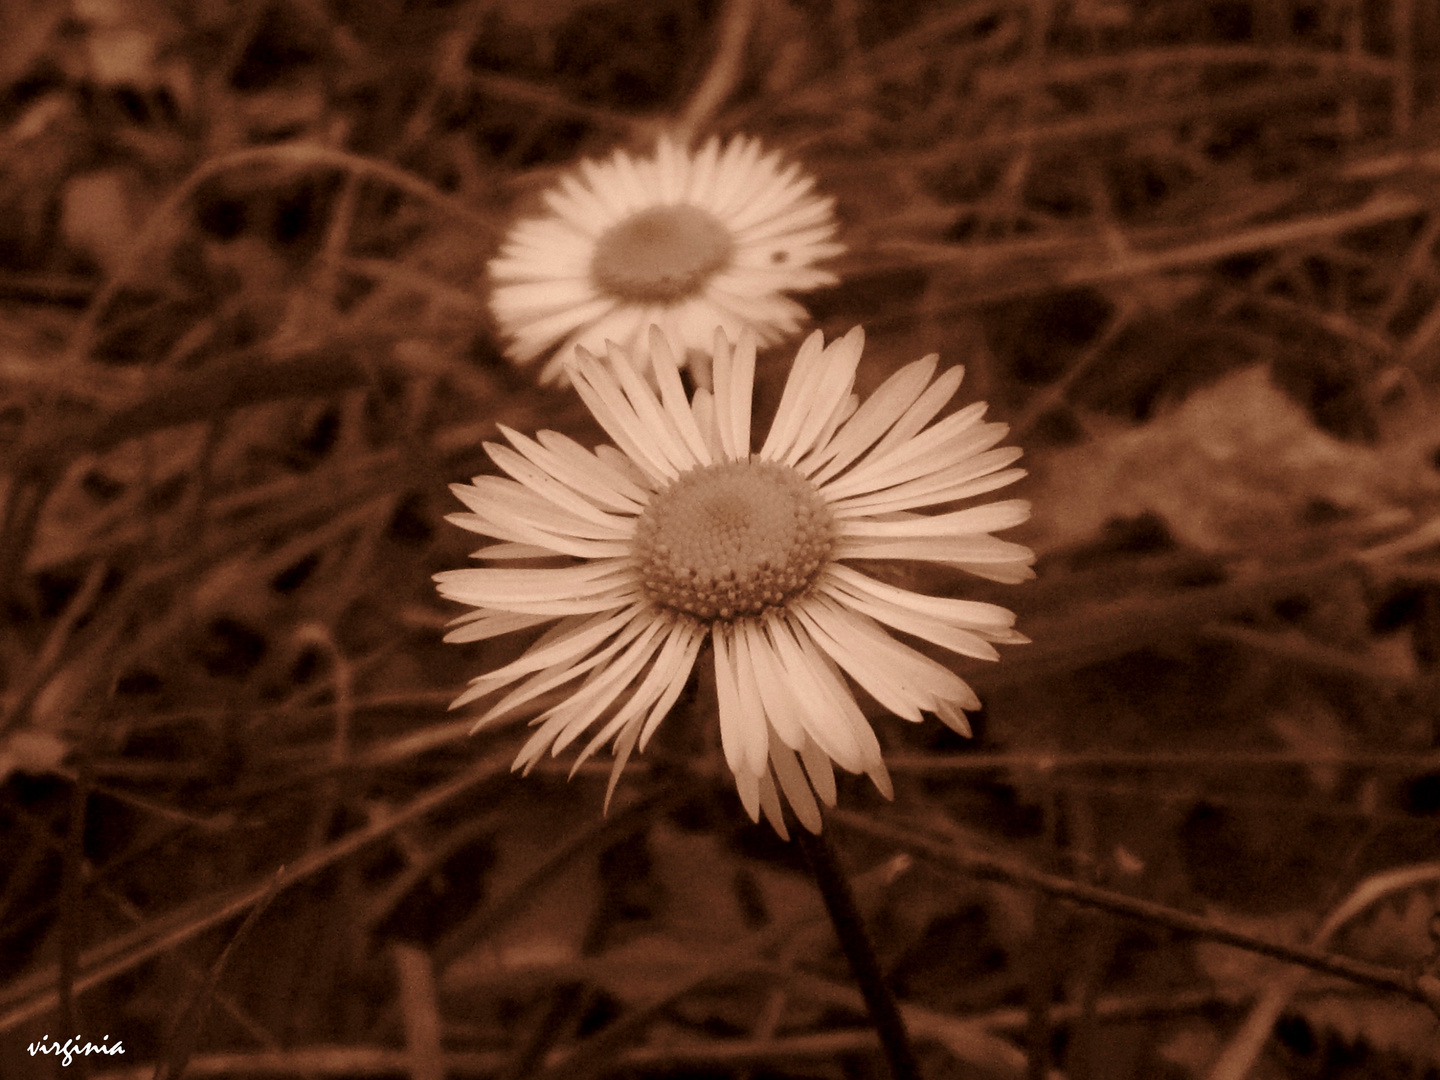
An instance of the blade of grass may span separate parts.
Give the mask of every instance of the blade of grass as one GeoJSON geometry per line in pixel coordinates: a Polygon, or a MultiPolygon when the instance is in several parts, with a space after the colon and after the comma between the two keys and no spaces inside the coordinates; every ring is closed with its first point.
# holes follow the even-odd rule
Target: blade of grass
{"type": "Polygon", "coordinates": [[[221,978],[234,951],[247,937],[280,890],[284,877],[283,865],[275,872],[266,891],[253,906],[211,967],[202,985],[198,987],[188,1006],[178,1015],[164,1042],[163,1056],[156,1066],[152,1080],[180,1080],[197,1046],[221,978]]]}

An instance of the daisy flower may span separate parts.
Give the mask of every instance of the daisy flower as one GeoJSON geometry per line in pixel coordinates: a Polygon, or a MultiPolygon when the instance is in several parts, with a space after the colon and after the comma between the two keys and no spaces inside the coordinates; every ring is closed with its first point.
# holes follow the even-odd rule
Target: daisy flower
{"type": "Polygon", "coordinates": [[[782,293],[835,283],[836,276],[813,265],[845,249],[834,241],[833,199],[813,195],[814,181],[795,164],[783,166],[778,153],[763,153],[759,141],[738,136],[723,146],[713,137],[696,153],[663,136],[651,157],[635,158],[621,150],[602,162],[587,160],[544,196],[550,214],[515,223],[489,267],[491,307],[517,363],[529,363],[559,344],[540,374],[543,382],[557,379],[576,343],[601,354],[610,339],[627,351],[638,351],[643,328],[658,324],[684,350],[708,351],[717,325],[733,339],[749,327],[763,346],[797,331],[807,312],[782,293]]]}
{"type": "Polygon", "coordinates": [[[448,520],[499,541],[474,556],[511,565],[448,571],[435,576],[441,595],[477,608],[457,619],[447,641],[474,641],[555,622],[520,658],[474,680],[452,708],[507,689],[477,721],[476,730],[564,687],[563,698],[541,711],[514,767],[526,768],[589,734],[576,764],[613,739],[615,756],[606,803],[632,750],[644,746],[676,701],[707,641],[712,651],[722,749],[751,820],[762,811],[783,836],[781,792],[808,829],[820,831],[819,799],[832,806],[837,792],[832,766],[869,775],[886,798],[893,794],[878,741],[857,702],[852,682],[887,710],[916,722],[927,712],[968,736],[964,711],[980,704],[970,687],[949,668],[892,635],[895,631],[965,656],[997,659],[993,643],[1024,643],[1010,611],[989,603],[916,593],[866,574],[855,560],[928,561],[1006,583],[1031,578],[1032,552],[990,534],[1026,521],[1029,504],[1014,499],[924,515],[914,511],[980,495],[1019,479],[1018,448],[996,448],[1008,427],[982,421],[983,402],[931,423],[960,386],[962,368],[940,373],[933,355],[900,368],[863,405],[851,394],[864,337],[860,327],[826,347],[818,331],[804,341],[790,371],[775,418],[758,452],[752,452],[751,417],[756,337],[747,331],[733,350],[723,331],[713,337],[714,388],[686,397],[673,351],[657,328],[649,334],[653,383],[612,343],[606,362],[579,348],[569,372],[575,387],[614,443],[590,451],[562,434],[544,430],[534,439],[502,427],[508,445],[486,445],[505,477],[482,476],[452,489],[469,510],[448,520]]]}

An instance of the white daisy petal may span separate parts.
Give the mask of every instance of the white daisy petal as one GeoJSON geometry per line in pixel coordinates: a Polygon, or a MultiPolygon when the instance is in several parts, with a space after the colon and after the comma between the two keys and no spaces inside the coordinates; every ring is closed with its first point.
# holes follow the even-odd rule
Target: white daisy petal
{"type": "Polygon", "coordinates": [[[802,762],[815,792],[826,805],[835,806],[837,799],[837,790],[831,758],[811,739],[807,739],[800,752],[802,762]]]}
{"type": "Polygon", "coordinates": [[[744,633],[746,621],[734,623],[735,634],[728,641],[728,655],[731,673],[737,693],[737,715],[759,718],[764,723],[768,712],[753,659],[750,653],[749,643],[744,633]]]}
{"type": "MultiPolygon", "coordinates": [[[[747,458],[750,452],[752,399],[756,356],[756,340],[753,331],[747,328],[740,333],[731,361],[729,403],[726,411],[737,461],[747,458]]],[[[717,330],[717,337],[722,332],[717,330]]]]}
{"type": "Polygon", "coordinates": [[[613,513],[637,513],[643,509],[643,492],[609,470],[596,458],[573,441],[552,432],[539,432],[539,443],[501,424],[497,424],[499,430],[519,452],[573,490],[613,513]]]}
{"type": "Polygon", "coordinates": [[[847,629],[857,633],[860,639],[868,641],[878,657],[906,684],[922,694],[922,709],[933,711],[937,702],[946,701],[962,704],[965,708],[979,708],[979,703],[969,685],[950,669],[887,634],[877,623],[853,609],[847,609],[847,629]]]}
{"type": "Polygon", "coordinates": [[[614,182],[624,195],[627,210],[632,211],[638,210],[654,203],[654,184],[652,179],[643,175],[638,163],[624,152],[617,152],[610,161],[611,174],[614,182]]]}
{"type": "Polygon", "coordinates": [[[455,514],[446,515],[446,520],[469,530],[506,538],[517,543],[501,548],[497,553],[492,545],[472,553],[472,557],[486,559],[565,555],[587,559],[621,558],[629,553],[629,544],[622,540],[590,540],[566,534],[562,530],[539,527],[522,518],[522,513],[513,511],[503,516],[455,514]]]}
{"type": "MultiPolygon", "coordinates": [[[[848,420],[857,410],[860,404],[859,396],[851,392],[832,410],[831,415],[814,440],[814,447],[818,449],[828,445],[838,428],[848,420]]],[[[803,460],[795,463],[795,467],[802,472],[807,472],[803,460]]],[[[814,453],[813,449],[806,457],[810,457],[814,453]]]]}
{"type": "MultiPolygon", "coordinates": [[[[716,327],[712,337],[712,369],[715,428],[726,459],[736,462],[741,456],[741,451],[735,439],[733,426],[730,422],[733,405],[732,399],[734,392],[732,376],[733,353],[730,341],[722,329],[716,327]]],[[[747,430],[745,450],[748,454],[748,434],[747,430]]]]}
{"type": "MultiPolygon", "coordinates": [[[[522,705],[610,661],[613,656],[628,645],[648,625],[632,616],[619,625],[611,627],[612,638],[588,655],[534,671],[522,682],[490,707],[476,722],[474,730],[512,713],[522,705]]],[[[513,676],[503,679],[499,677],[508,668],[473,681],[468,694],[473,698],[485,695],[514,680],[513,676]]],[[[544,644],[543,640],[532,647],[531,652],[538,651],[544,644]]],[[[551,725],[552,735],[559,732],[557,725],[551,725]]],[[[516,664],[527,659],[523,655],[516,664]]]]}
{"type": "Polygon", "coordinates": [[[662,620],[654,617],[640,634],[602,668],[596,667],[588,680],[562,703],[553,707],[541,716],[542,723],[553,719],[560,727],[550,752],[552,756],[565,748],[617,700],[657,652],[657,638],[665,627],[662,620]]]}
{"type": "Polygon", "coordinates": [[[674,479],[679,471],[666,457],[655,434],[644,429],[617,383],[591,359],[587,359],[584,350],[577,350],[577,360],[570,368],[573,385],[599,423],[621,448],[652,480],[661,483],[674,479]]]}
{"type": "Polygon", "coordinates": [[[684,679],[688,675],[693,658],[687,663],[685,656],[687,639],[685,635],[674,633],[672,628],[668,628],[649,671],[624,704],[577,756],[571,775],[597,749],[628,724],[634,723],[637,739],[645,716],[668,691],[677,678],[684,679]]]}
{"type": "MultiPolygon", "coordinates": [[[[961,566],[976,572],[973,568],[1015,563],[1027,565],[1034,560],[1029,548],[987,535],[964,536],[901,538],[892,537],[870,538],[845,538],[837,542],[835,553],[836,559],[887,559],[940,562],[961,566]]],[[[1025,580],[1034,574],[1027,574],[1013,580],[1025,580]]]]}
{"type": "Polygon", "coordinates": [[[611,220],[621,220],[636,209],[629,203],[629,195],[618,176],[617,158],[621,155],[616,155],[603,164],[590,160],[580,161],[579,168],[585,182],[605,208],[606,213],[611,220]]]}
{"type": "Polygon", "coordinates": [[[837,618],[828,606],[816,604],[796,608],[796,616],[806,628],[815,642],[883,707],[908,720],[917,721],[921,719],[920,704],[895,674],[887,670],[883,662],[867,652],[865,641],[849,631],[853,629],[848,620],[837,618]]]}
{"type": "MultiPolygon", "coordinates": [[[[470,553],[470,558],[492,561],[510,561],[540,558],[553,558],[556,553],[555,548],[516,542],[503,542],[484,546],[470,553]]],[[[448,518],[456,515],[447,515],[448,518]]]]}
{"type": "Polygon", "coordinates": [[[941,701],[936,703],[935,714],[942,722],[965,738],[971,738],[973,734],[969,721],[962,709],[952,703],[941,701]]]}
{"type": "Polygon", "coordinates": [[[503,607],[518,611],[523,608],[509,606],[522,603],[527,605],[573,601],[605,600],[613,596],[638,593],[638,584],[626,559],[601,558],[592,560],[582,567],[534,569],[522,568],[476,568],[442,572],[434,576],[439,591],[448,598],[476,606],[503,607]],[[604,575],[580,573],[601,566],[608,567],[604,575]]]}
{"type": "MultiPolygon", "coordinates": [[[[871,456],[881,458],[897,445],[905,443],[919,433],[941,410],[954,394],[963,378],[965,368],[957,366],[943,373],[909,407],[872,449],[871,456]]],[[[979,402],[959,411],[947,420],[964,417],[968,423],[972,415],[976,421],[985,411],[985,403],[979,402]]]]}
{"type": "Polygon", "coordinates": [[[574,349],[579,346],[596,355],[604,355],[607,341],[616,341],[628,352],[633,352],[647,323],[647,315],[642,309],[610,300],[611,307],[597,318],[577,325],[544,365],[541,382],[552,382],[568,378],[568,368],[574,357],[574,349]]]}
{"type": "Polygon", "coordinates": [[[721,442],[716,414],[715,401],[710,391],[700,387],[696,392],[692,400],[692,409],[697,425],[711,453],[713,459],[730,458],[721,442]]]}
{"type": "Polygon", "coordinates": [[[648,385],[626,355],[609,342],[609,357],[611,369],[638,422],[654,439],[655,445],[677,472],[684,472],[698,464],[697,456],[689,449],[677,427],[673,424],[648,385]]]}
{"type": "MultiPolygon", "coordinates": [[[[812,207],[824,213],[831,210],[819,200],[801,202],[813,187],[813,181],[806,177],[804,181],[796,182],[799,166],[792,164],[739,207],[733,213],[730,220],[734,229],[742,232],[763,224],[777,216],[792,213],[794,207],[798,204],[808,209],[812,207]]],[[[772,154],[767,160],[776,160],[772,154]]]]}
{"type": "Polygon", "coordinates": [[[617,220],[593,191],[572,175],[563,175],[558,188],[546,193],[545,198],[548,205],[570,225],[592,240],[607,228],[617,220]]]}
{"type": "Polygon", "coordinates": [[[822,700],[828,704],[827,711],[833,722],[837,719],[848,725],[850,737],[858,748],[860,756],[859,771],[869,774],[888,799],[892,794],[888,789],[888,780],[878,739],[846,685],[840,669],[816,644],[801,624],[794,622],[787,627],[795,636],[800,646],[800,655],[810,670],[813,681],[822,691],[822,700]]]}
{"type": "Polygon", "coordinates": [[[931,473],[886,489],[840,499],[831,505],[838,518],[885,514],[965,499],[1006,486],[1024,477],[1027,471],[1021,469],[1003,469],[1004,465],[1017,459],[1019,448],[1003,448],[979,454],[966,466],[931,473]]]}
{"type": "Polygon", "coordinates": [[[722,745],[728,764],[737,775],[744,771],[759,776],[768,766],[768,729],[763,714],[746,713],[742,708],[737,669],[734,659],[733,629],[717,625],[712,634],[712,641],[720,720],[722,745]]]}
{"type": "Polygon", "coordinates": [[[799,248],[814,251],[828,247],[840,249],[832,254],[843,253],[844,246],[832,243],[835,227],[833,220],[833,206],[828,200],[824,203],[811,203],[794,212],[774,217],[737,231],[745,243],[738,251],[732,264],[764,269],[776,274],[787,273],[791,248],[799,248]]]}
{"type": "Polygon", "coordinates": [[[728,220],[746,205],[751,196],[755,177],[760,174],[761,149],[758,140],[742,137],[731,142],[721,160],[714,205],[717,215],[728,220]]]}
{"type": "Polygon", "coordinates": [[[472,681],[472,685],[502,686],[523,676],[546,668],[571,664],[588,654],[612,636],[628,631],[634,617],[629,611],[605,616],[598,616],[582,621],[567,632],[547,641],[538,642],[519,658],[504,667],[472,681]]]}
{"type": "Polygon", "coordinates": [[[685,346],[687,357],[700,353],[710,354],[714,344],[714,337],[717,330],[723,331],[728,340],[736,340],[748,321],[729,309],[723,302],[724,297],[713,287],[706,296],[689,299],[669,309],[664,320],[668,333],[685,346]]]}
{"type": "Polygon", "coordinates": [[[989,642],[970,631],[896,603],[876,599],[867,595],[838,588],[825,589],[823,594],[896,630],[925,640],[956,653],[974,658],[993,661],[999,659],[999,654],[989,642]]]}
{"type": "Polygon", "coordinates": [[[621,774],[635,745],[640,728],[638,716],[617,738],[615,748],[615,759],[607,785],[602,809],[602,813],[608,813],[609,806],[621,774]]]}
{"type": "Polygon", "coordinates": [[[672,640],[679,640],[678,654],[669,661],[669,681],[648,714],[640,737],[639,748],[643,751],[660,723],[683,691],[693,667],[701,646],[706,638],[706,632],[698,625],[688,621],[683,621],[672,633],[672,640]]]}
{"type": "Polygon", "coordinates": [[[879,439],[917,398],[932,378],[939,358],[937,353],[907,365],[889,377],[856,411],[828,442],[822,444],[797,466],[818,485],[823,485],[829,478],[842,470],[879,439]]]}
{"type": "Polygon", "coordinates": [[[681,201],[684,193],[684,183],[687,172],[687,154],[671,137],[663,136],[657,141],[656,154],[656,192],[659,202],[668,205],[681,201]]]}
{"type": "Polygon", "coordinates": [[[902,520],[884,520],[860,519],[846,521],[841,534],[846,537],[854,536],[915,537],[931,535],[945,537],[1003,530],[1025,522],[1030,517],[1030,503],[1019,499],[993,503],[945,514],[914,517],[902,520]]]}
{"type": "MultiPolygon", "coordinates": [[[[626,554],[625,545],[629,538],[629,530],[596,525],[535,497],[532,492],[500,489],[504,494],[497,493],[491,484],[469,488],[472,494],[489,492],[489,497],[477,513],[447,515],[447,520],[468,530],[524,544],[543,546],[554,552],[585,558],[604,558],[607,552],[620,558],[626,554]]],[[[497,478],[476,478],[490,481],[497,478]]]]}
{"type": "Polygon", "coordinates": [[[637,484],[631,472],[617,467],[607,461],[598,448],[593,452],[587,450],[572,439],[557,432],[541,429],[536,436],[537,441],[547,450],[564,459],[585,474],[587,491],[596,492],[590,481],[591,474],[609,495],[625,500],[637,510],[649,499],[648,491],[637,484]]]}
{"type": "Polygon", "coordinates": [[[779,737],[788,745],[795,748],[803,746],[808,738],[800,720],[801,708],[795,700],[774,649],[755,620],[746,619],[737,622],[735,639],[737,668],[753,685],[764,714],[779,737]]]}
{"type": "Polygon", "coordinates": [[[616,303],[612,298],[600,296],[580,306],[559,311],[540,319],[520,324],[511,332],[515,342],[510,352],[517,361],[526,364],[576,329],[601,319],[616,308],[616,303]]]}
{"type": "Polygon", "coordinates": [[[604,592],[616,585],[631,571],[624,560],[598,560],[581,566],[545,569],[478,568],[444,571],[433,576],[444,596],[477,606],[496,607],[517,600],[570,598],[580,594],[604,592]]]}
{"type": "Polygon", "coordinates": [[[562,312],[567,313],[580,306],[597,300],[594,289],[586,278],[559,278],[550,281],[513,284],[496,291],[491,301],[497,311],[503,311],[507,318],[533,321],[562,312]]]}
{"type": "Polygon", "coordinates": [[[1002,424],[982,424],[978,421],[984,406],[964,409],[903,443],[884,449],[884,439],[845,474],[827,485],[826,494],[836,499],[863,492],[879,490],[925,474],[927,467],[938,458],[954,460],[988,449],[1004,436],[1007,427],[1002,424]]]}
{"type": "Polygon", "coordinates": [[[713,458],[696,422],[690,403],[686,398],[673,348],[661,328],[651,325],[650,332],[651,371],[660,391],[661,405],[670,424],[683,441],[696,465],[712,464],[713,458]]]}
{"type": "Polygon", "coordinates": [[[779,460],[792,443],[806,414],[806,394],[818,373],[817,366],[824,350],[823,336],[818,330],[811,333],[801,345],[782,392],[781,400],[769,432],[760,452],[760,458],[767,460],[779,460]]]}
{"type": "Polygon", "coordinates": [[[777,739],[772,739],[770,746],[771,763],[780,788],[801,823],[813,833],[820,834],[822,827],[821,814],[810,785],[794,751],[777,739]]]}
{"type": "Polygon", "coordinates": [[[852,595],[868,596],[880,602],[895,604],[928,616],[973,629],[993,630],[1008,629],[1013,625],[1015,617],[1011,611],[996,604],[921,594],[892,585],[858,572],[837,562],[826,569],[825,578],[835,580],[844,591],[852,595]]]}
{"type": "Polygon", "coordinates": [[[453,621],[451,625],[460,624],[446,634],[443,640],[448,643],[473,642],[519,631],[551,620],[551,616],[515,613],[503,611],[493,612],[482,609],[477,613],[453,621]]]}
{"type": "Polygon", "coordinates": [[[784,454],[785,463],[793,465],[814,448],[822,433],[834,415],[849,398],[864,341],[863,329],[857,325],[841,340],[833,343],[824,353],[817,365],[816,393],[809,405],[809,410],[795,436],[794,443],[784,454]]]}
{"type": "Polygon", "coordinates": [[[851,726],[834,715],[829,707],[829,695],[808,659],[804,645],[797,641],[787,620],[777,618],[766,621],[766,631],[792,691],[792,697],[800,706],[800,717],[809,735],[841,766],[851,772],[864,772],[864,749],[854,737],[851,726]]]}
{"type": "MultiPolygon", "coordinates": [[[[771,771],[768,767],[755,781],[756,795],[767,820],[783,840],[789,840],[788,830],[784,819],[783,810],[771,771]]],[[[740,788],[740,777],[737,776],[737,788],[740,788]]],[[[742,802],[746,796],[746,792],[742,789],[742,802]]],[[[752,810],[752,820],[758,820],[752,810]]]]}
{"type": "Polygon", "coordinates": [[[599,526],[605,531],[617,537],[628,535],[631,524],[627,519],[604,512],[579,493],[511,448],[493,443],[485,443],[485,449],[495,464],[517,481],[533,492],[556,505],[560,509],[599,526]]]}
{"type": "Polygon", "coordinates": [[[681,197],[683,201],[714,212],[716,208],[713,204],[713,187],[717,164],[720,153],[720,142],[718,136],[711,136],[690,161],[689,173],[685,189],[681,197]]]}

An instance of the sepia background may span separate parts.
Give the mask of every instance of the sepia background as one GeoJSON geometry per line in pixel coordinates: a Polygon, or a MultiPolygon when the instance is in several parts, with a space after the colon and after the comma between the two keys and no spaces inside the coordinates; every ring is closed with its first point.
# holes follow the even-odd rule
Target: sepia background
{"type": "MultiPolygon", "coordinates": [[[[1036,548],[1038,580],[1018,587],[914,573],[910,585],[1007,605],[1033,643],[958,669],[985,701],[972,741],[868,708],[897,784],[893,804],[847,776],[828,831],[854,884],[929,1078],[1419,1078],[1440,1076],[1436,903],[1440,838],[1440,7],[1419,0],[2,0],[0,21],[0,1076],[493,1078],[867,1078],[887,1075],[862,1006],[799,854],[742,810],[701,694],[629,766],[603,816],[604,755],[568,781],[565,757],[512,777],[523,722],[468,736],[470,720],[445,708],[469,678],[519,653],[523,640],[442,646],[455,607],[436,598],[429,576],[464,565],[474,539],[448,524],[449,484],[492,469],[481,445],[503,425],[603,438],[576,396],[511,365],[487,309],[485,268],[508,224],[577,159],[649,144],[683,117],[704,132],[754,134],[803,165],[838,203],[841,283],[801,298],[828,338],[865,325],[860,392],[929,351],[967,367],[960,401],[986,400],[1025,450],[1033,521],[1006,536],[1036,548]],[[26,1049],[38,1040],[107,1037],[125,1053],[61,1061],[26,1049]]],[[[794,342],[761,355],[758,414],[773,412],[794,342]]]]}

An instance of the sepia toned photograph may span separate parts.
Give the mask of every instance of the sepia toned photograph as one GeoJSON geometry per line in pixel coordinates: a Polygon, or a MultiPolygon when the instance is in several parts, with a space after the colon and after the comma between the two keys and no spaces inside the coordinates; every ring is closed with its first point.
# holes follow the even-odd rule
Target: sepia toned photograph
{"type": "Polygon", "coordinates": [[[0,1079],[59,1080],[1440,1080],[1440,5],[1431,0],[0,0],[0,1079]]]}

